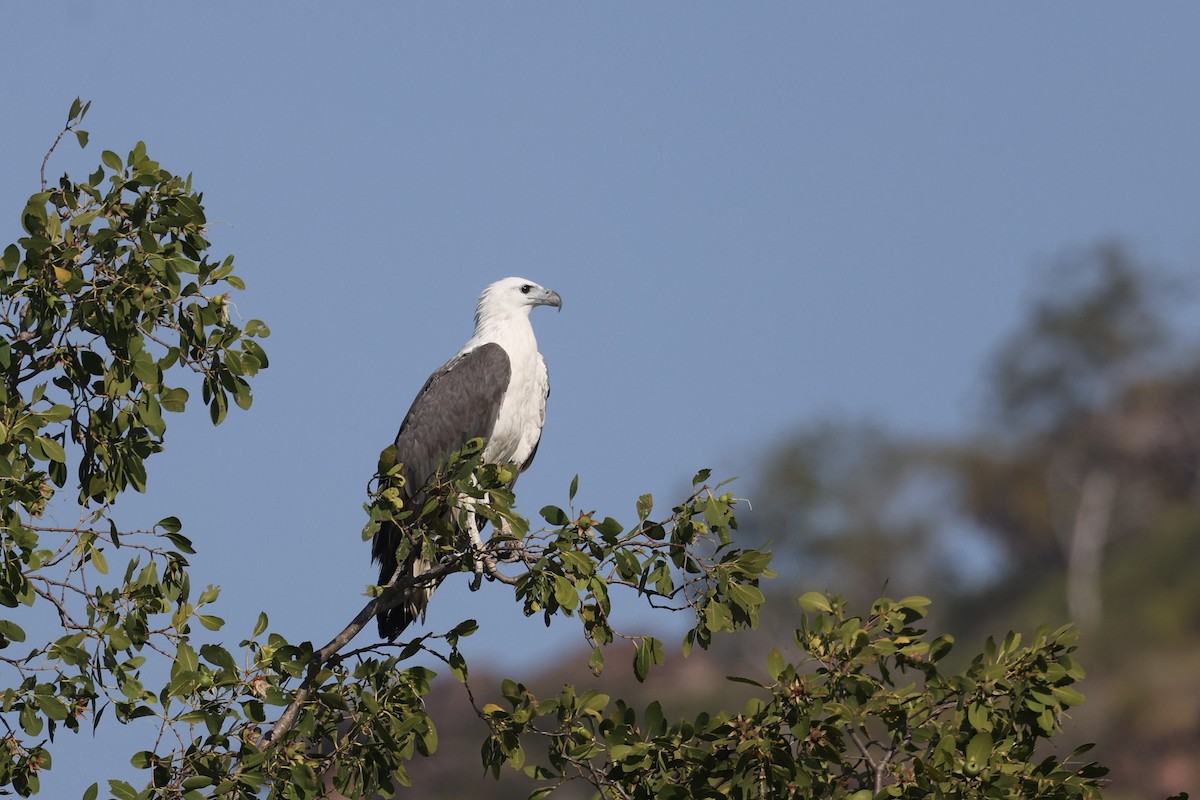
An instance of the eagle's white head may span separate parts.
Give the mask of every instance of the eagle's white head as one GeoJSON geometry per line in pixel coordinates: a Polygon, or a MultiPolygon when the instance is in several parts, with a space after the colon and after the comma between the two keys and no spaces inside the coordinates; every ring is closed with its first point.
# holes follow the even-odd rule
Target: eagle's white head
{"type": "Polygon", "coordinates": [[[557,292],[547,289],[527,279],[516,277],[508,277],[489,285],[480,295],[476,309],[475,320],[477,333],[483,326],[500,325],[513,318],[527,318],[534,307],[541,305],[553,306],[561,310],[562,300],[557,292]]]}

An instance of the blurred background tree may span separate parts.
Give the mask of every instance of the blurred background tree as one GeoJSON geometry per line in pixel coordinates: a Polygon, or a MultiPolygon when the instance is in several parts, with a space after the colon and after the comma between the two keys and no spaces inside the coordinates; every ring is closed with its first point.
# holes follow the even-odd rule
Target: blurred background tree
{"type": "MultiPolygon", "coordinates": [[[[743,490],[755,501],[757,514],[747,516],[751,535],[773,542],[779,575],[758,636],[774,637],[772,608],[783,608],[803,589],[826,588],[860,599],[876,595],[885,584],[894,596],[918,590],[935,598],[936,623],[969,647],[1005,625],[1029,630],[1037,624],[1072,621],[1085,629],[1081,655],[1090,672],[1082,687],[1090,700],[1075,718],[1075,730],[1099,742],[1098,757],[1114,769],[1112,797],[1154,796],[1200,785],[1200,700],[1193,688],[1200,654],[1200,412],[1200,361],[1198,350],[1171,326],[1172,303],[1188,294],[1119,244],[1105,243],[1064,257],[1046,271],[1021,324],[999,347],[987,369],[986,406],[978,432],[956,441],[917,440],[867,424],[821,422],[797,431],[766,458],[755,486],[743,490]]],[[[734,662],[747,648],[739,642],[725,657],[734,662]]]]}

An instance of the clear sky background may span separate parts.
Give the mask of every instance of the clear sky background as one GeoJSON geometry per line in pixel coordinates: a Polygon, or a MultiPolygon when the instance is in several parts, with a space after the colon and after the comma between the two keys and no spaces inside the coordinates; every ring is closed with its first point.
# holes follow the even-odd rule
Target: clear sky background
{"type": "MultiPolygon", "coordinates": [[[[563,313],[537,310],[533,319],[554,389],[539,458],[517,486],[525,513],[565,500],[571,475],[580,474],[579,505],[629,520],[637,494],[652,490],[665,506],[703,465],[725,475],[750,473],[769,445],[818,415],[878,419],[910,433],[961,432],[977,419],[983,358],[1016,323],[1037,272],[1062,253],[1112,236],[1179,274],[1200,274],[1200,5],[1191,3],[821,4],[790,3],[326,3],[105,4],[77,2],[6,4],[0,10],[0,241],[15,241],[24,200],[38,188],[38,167],[76,95],[93,101],[86,152],[66,141],[48,173],[90,173],[104,148],[126,153],[139,138],[167,169],[192,174],[205,196],[216,253],[233,252],[250,289],[236,300],[242,316],[269,322],[271,367],[257,379],[255,407],[212,430],[197,400],[194,421],[169,417],[168,451],[150,462],[150,495],[127,502],[131,524],[177,514],[199,547],[193,584],[220,583],[229,644],[245,636],[261,609],[286,636],[326,641],[360,608],[372,572],[360,534],[365,485],[419,386],[470,334],[476,294],[496,278],[519,274],[561,292],[563,313]]],[[[467,654],[509,673],[579,641],[575,627],[524,620],[500,585],[472,595],[460,579],[439,591],[428,625],[436,630],[473,615],[485,624],[467,654]]]]}

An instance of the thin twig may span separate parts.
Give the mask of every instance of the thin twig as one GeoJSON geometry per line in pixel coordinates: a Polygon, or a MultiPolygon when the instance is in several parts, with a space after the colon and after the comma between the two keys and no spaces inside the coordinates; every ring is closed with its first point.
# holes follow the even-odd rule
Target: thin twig
{"type": "Polygon", "coordinates": [[[847,726],[847,732],[850,738],[861,754],[863,759],[872,771],[873,774],[878,764],[871,755],[867,744],[862,739],[855,728],[851,726],[847,726]]]}
{"type": "Polygon", "coordinates": [[[882,791],[888,765],[899,750],[900,743],[899,736],[893,738],[892,746],[886,752],[883,758],[876,766],[874,772],[874,786],[873,790],[877,796],[882,791]]]}
{"type": "Polygon", "coordinates": [[[69,122],[68,125],[61,130],[45,155],[42,162],[40,172],[40,180],[42,192],[46,191],[48,187],[45,175],[46,169],[48,162],[64,135],[74,127],[69,122]]]}

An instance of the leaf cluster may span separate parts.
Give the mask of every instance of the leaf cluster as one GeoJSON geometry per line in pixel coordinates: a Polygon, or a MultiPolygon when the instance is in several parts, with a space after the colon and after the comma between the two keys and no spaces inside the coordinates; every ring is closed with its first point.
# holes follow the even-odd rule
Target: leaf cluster
{"type": "MultiPolygon", "coordinates": [[[[604,666],[604,648],[620,638],[635,642],[634,671],[639,681],[644,679],[653,665],[663,663],[662,643],[655,638],[626,633],[613,626],[611,595],[614,590],[627,590],[652,607],[686,613],[693,622],[684,639],[685,654],[695,646],[708,647],[714,633],[729,632],[755,626],[764,600],[758,582],[774,575],[769,569],[770,553],[735,547],[737,498],[720,484],[708,486],[709,470],[701,470],[693,479],[692,492],[663,518],[653,519],[653,497],[644,494],[637,502],[637,523],[627,529],[613,518],[571,508],[569,513],[556,506],[543,507],[541,514],[550,527],[522,541],[526,571],[516,583],[517,596],[527,615],[542,613],[548,625],[553,615],[578,616],[592,650],[590,665],[597,675],[604,666]]],[[[577,487],[577,477],[568,496],[573,501],[577,487]]]]}
{"type": "MultiPolygon", "coordinates": [[[[53,187],[44,181],[20,214],[24,235],[0,256],[0,572],[0,663],[6,679],[0,689],[0,714],[9,758],[0,759],[0,783],[22,795],[34,794],[51,762],[48,745],[61,730],[77,731],[89,717],[94,730],[107,713],[123,724],[143,718],[177,721],[170,710],[176,698],[243,680],[229,672],[232,656],[201,647],[200,656],[217,658],[222,669],[209,674],[194,668],[193,627],[217,631],[224,620],[200,610],[218,597],[215,586],[194,595],[187,568],[192,545],[173,516],[141,530],[120,530],[109,512],[123,491],[147,489],[146,461],[164,447],[167,412],[183,412],[190,395],[179,376],[196,375],[213,423],[223,420],[230,402],[245,408],[251,404],[250,380],[268,361],[258,340],[270,332],[254,319],[243,327],[232,321],[230,292],[244,287],[231,258],[211,259],[202,196],[150,157],[140,142],[124,158],[105,150],[96,171],[82,182],[63,176],[53,187]],[[79,523],[60,527],[43,522],[58,490],[67,484],[74,464],[79,523]],[[27,608],[37,605],[57,617],[62,635],[25,649],[27,608]],[[143,668],[163,657],[173,663],[168,684],[159,691],[146,686],[143,668]]],[[[89,105],[76,100],[59,140],[70,131],[84,147],[89,137],[80,127],[89,105]]],[[[167,781],[155,761],[155,782],[167,781]]]]}
{"type": "Polygon", "coordinates": [[[1084,674],[1071,657],[1076,635],[1072,629],[1039,630],[1024,647],[1018,634],[994,641],[961,672],[945,670],[941,664],[954,643],[946,636],[932,638],[915,626],[930,602],[925,598],[879,599],[865,618],[849,613],[845,600],[813,592],[800,598],[803,611],[794,641],[802,657],[789,663],[777,648],[767,657],[768,682],[732,677],[758,690],[740,714],[702,714],[694,719],[669,721],[657,700],[640,712],[606,695],[566,687],[558,697],[538,699],[524,686],[507,680],[501,688],[508,708],[492,703],[480,709],[492,732],[482,754],[496,775],[505,763],[545,783],[531,795],[537,798],[572,780],[590,782],[604,798],[869,798],[992,797],[1099,798],[1103,767],[1073,761],[1088,745],[1063,758],[1041,755],[1040,745],[1058,733],[1067,710],[1084,700],[1073,686],[1084,674]],[[547,750],[544,765],[526,765],[532,743],[547,750]]]}

